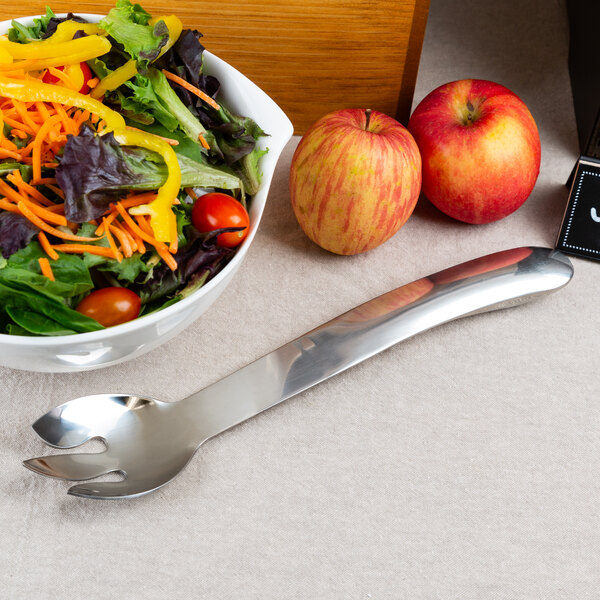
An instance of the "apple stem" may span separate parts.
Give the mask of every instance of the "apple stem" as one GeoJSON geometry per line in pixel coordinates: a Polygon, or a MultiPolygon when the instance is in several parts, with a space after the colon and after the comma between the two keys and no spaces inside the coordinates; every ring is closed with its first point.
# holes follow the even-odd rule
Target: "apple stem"
{"type": "Polygon", "coordinates": [[[372,109],[366,109],[365,112],[366,121],[365,124],[365,130],[368,130],[369,126],[372,109]]]}

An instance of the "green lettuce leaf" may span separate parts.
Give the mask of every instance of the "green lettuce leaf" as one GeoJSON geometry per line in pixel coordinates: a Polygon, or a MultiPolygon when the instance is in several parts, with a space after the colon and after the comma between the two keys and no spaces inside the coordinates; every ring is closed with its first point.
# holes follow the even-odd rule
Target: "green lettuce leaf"
{"type": "Polygon", "coordinates": [[[8,260],[5,267],[0,270],[0,280],[8,284],[18,282],[23,283],[41,292],[65,298],[71,298],[85,293],[93,289],[93,283],[88,269],[81,256],[59,253],[59,259],[52,261],[51,267],[55,278],[54,281],[41,274],[38,259],[47,256],[37,241],[33,241],[24,248],[13,254],[8,260]]]}
{"type": "Polygon", "coordinates": [[[49,7],[46,7],[46,15],[39,18],[34,19],[32,26],[26,26],[14,20],[12,21],[11,26],[8,32],[8,37],[10,41],[18,43],[28,43],[32,41],[40,39],[46,31],[49,21],[56,16],[49,7]]]}
{"type": "Polygon", "coordinates": [[[148,24],[151,17],[139,4],[133,4],[128,0],[118,0],[115,8],[111,9],[106,17],[98,24],[111,35],[138,64],[138,68],[142,73],[153,60],[157,58],[161,49],[168,42],[169,32],[165,22],[160,20],[153,26],[148,24]]]}

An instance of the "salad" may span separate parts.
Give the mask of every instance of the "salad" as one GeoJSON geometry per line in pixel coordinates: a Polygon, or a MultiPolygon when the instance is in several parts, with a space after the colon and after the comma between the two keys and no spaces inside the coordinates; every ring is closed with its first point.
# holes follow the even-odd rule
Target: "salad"
{"type": "Polygon", "coordinates": [[[117,0],[116,6],[97,24],[72,14],[60,19],[49,9],[29,27],[14,21],[7,34],[0,38],[0,333],[18,335],[65,335],[93,331],[121,323],[169,306],[196,290],[223,269],[249,231],[248,203],[260,184],[259,160],[266,151],[259,148],[256,140],[266,135],[252,119],[231,113],[219,100],[220,82],[203,71],[203,49],[198,31],[186,29],[175,15],[155,17],[128,0],[117,0]]]}

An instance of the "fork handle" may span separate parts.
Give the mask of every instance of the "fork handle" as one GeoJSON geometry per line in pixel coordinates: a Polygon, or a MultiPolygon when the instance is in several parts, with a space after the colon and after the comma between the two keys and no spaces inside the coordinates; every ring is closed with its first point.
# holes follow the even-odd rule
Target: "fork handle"
{"type": "Polygon", "coordinates": [[[521,247],[492,254],[464,263],[412,282],[367,302],[323,324],[193,395],[179,403],[199,429],[201,441],[214,436],[406,339],[443,323],[474,314],[514,306],[562,287],[570,281],[573,271],[569,258],[549,248],[521,247]]]}

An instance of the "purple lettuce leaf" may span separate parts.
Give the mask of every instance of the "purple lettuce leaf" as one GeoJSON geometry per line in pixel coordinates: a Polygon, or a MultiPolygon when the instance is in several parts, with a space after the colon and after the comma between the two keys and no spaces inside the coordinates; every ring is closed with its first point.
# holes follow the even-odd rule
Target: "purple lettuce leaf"
{"type": "Polygon", "coordinates": [[[77,136],[70,136],[66,144],[60,163],[56,170],[56,181],[65,194],[65,215],[70,222],[83,223],[98,218],[108,210],[110,203],[117,201],[123,196],[123,189],[131,188],[143,181],[143,174],[133,172],[124,158],[123,151],[111,132],[101,137],[95,135],[91,127],[84,125],[77,136]]]}
{"type": "Polygon", "coordinates": [[[229,261],[235,253],[235,249],[226,248],[216,245],[217,236],[227,231],[239,231],[240,228],[225,228],[202,234],[190,227],[188,231],[189,242],[174,255],[178,265],[177,271],[172,271],[166,264],[161,263],[154,268],[151,278],[144,282],[131,287],[140,296],[144,304],[153,303],[175,293],[177,291],[181,292],[186,286],[205,276],[205,281],[211,280],[229,261]]]}
{"type": "Polygon", "coordinates": [[[8,258],[17,251],[27,246],[32,239],[39,232],[38,228],[22,215],[6,211],[0,213],[0,246],[3,258],[8,258]]]}

